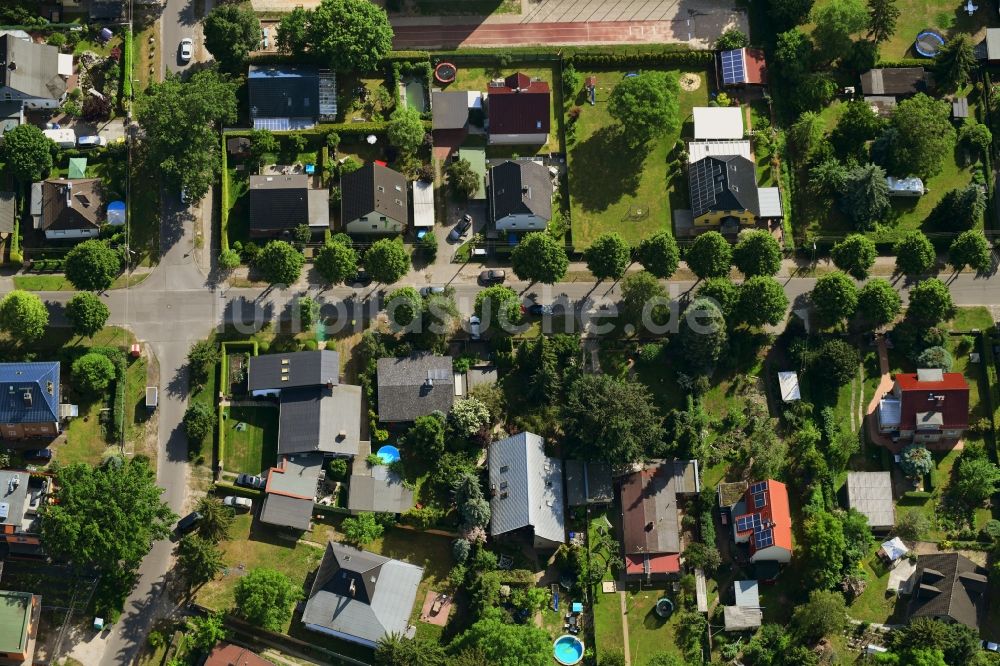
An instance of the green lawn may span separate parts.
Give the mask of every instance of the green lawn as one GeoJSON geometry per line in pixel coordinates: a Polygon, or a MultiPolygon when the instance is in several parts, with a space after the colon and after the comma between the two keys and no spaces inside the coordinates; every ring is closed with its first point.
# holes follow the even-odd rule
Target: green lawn
{"type": "Polygon", "coordinates": [[[626,595],[630,654],[633,664],[644,664],[656,652],[667,652],[679,657],[684,656],[675,641],[680,613],[675,611],[666,621],[655,614],[654,606],[657,600],[665,596],[671,598],[675,605],[679,604],[678,595],[671,590],[665,589],[644,589],[640,591],[631,591],[626,595]]]}
{"type": "MultiPolygon", "coordinates": [[[[603,655],[609,652],[622,651],[624,642],[620,597],[618,593],[603,593],[597,585],[593,594],[593,620],[597,655],[603,655]]],[[[607,528],[606,516],[610,519],[612,508],[602,512],[595,510],[588,527],[588,544],[592,545],[599,542],[595,538],[600,527],[607,528]]],[[[591,557],[608,559],[617,555],[605,549],[592,550],[591,557]]],[[[608,569],[604,575],[603,580],[614,580],[614,574],[608,569]]]]}
{"type": "Polygon", "coordinates": [[[632,245],[660,229],[672,230],[671,209],[687,207],[686,181],[681,175],[668,182],[667,169],[673,147],[680,136],[690,134],[691,107],[707,105],[708,85],[705,72],[701,72],[701,85],[693,92],[681,91],[679,129],[652,142],[641,152],[627,147],[624,135],[617,131],[617,124],[607,112],[607,100],[614,87],[624,77],[624,72],[604,71],[600,72],[580,72],[582,77],[597,76],[596,104],[592,106],[581,98],[573,101],[579,104],[581,111],[576,123],[576,144],[568,150],[569,188],[572,219],[572,237],[574,248],[584,250],[600,233],[617,230],[632,245]]]}
{"type": "Polygon", "coordinates": [[[975,306],[971,307],[962,307],[956,308],[956,313],[954,318],[945,324],[946,328],[955,331],[968,331],[974,329],[984,330],[990,328],[993,324],[993,318],[988,308],[983,306],[975,306]]]}
{"type": "Polygon", "coordinates": [[[906,57],[919,57],[912,47],[917,34],[927,28],[936,29],[944,35],[946,40],[960,32],[972,33],[974,43],[979,43],[985,36],[985,28],[1000,26],[1000,19],[990,5],[979,5],[979,9],[970,17],[964,9],[964,3],[949,2],[948,0],[897,0],[896,5],[900,12],[895,34],[881,48],[882,58],[895,59],[906,57]]]}
{"type": "Polygon", "coordinates": [[[246,196],[249,188],[249,176],[246,170],[238,170],[234,168],[228,168],[226,175],[229,180],[227,205],[229,209],[227,232],[230,244],[236,241],[246,242],[249,240],[249,197],[246,196]]]}
{"type": "MultiPolygon", "coordinates": [[[[34,275],[30,274],[13,276],[14,288],[29,291],[76,291],[75,287],[61,274],[34,275]]],[[[141,273],[128,276],[122,274],[114,281],[110,289],[121,289],[127,286],[133,287],[141,283],[148,277],[149,273],[141,273]]]]}
{"type": "Polygon", "coordinates": [[[225,442],[223,463],[224,469],[231,472],[257,474],[274,466],[277,459],[278,409],[264,407],[234,407],[225,409],[225,442]]]}
{"type": "Polygon", "coordinates": [[[493,14],[516,14],[521,12],[521,6],[519,0],[415,0],[416,13],[426,16],[443,16],[452,15],[485,16],[493,14]]]}

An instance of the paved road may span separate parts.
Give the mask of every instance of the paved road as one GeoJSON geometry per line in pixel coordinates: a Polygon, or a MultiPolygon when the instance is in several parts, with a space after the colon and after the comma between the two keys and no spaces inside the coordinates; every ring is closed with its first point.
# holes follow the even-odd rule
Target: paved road
{"type": "MultiPolygon", "coordinates": [[[[205,52],[203,46],[203,39],[200,24],[195,14],[193,0],[167,0],[160,18],[160,41],[162,52],[161,79],[169,72],[182,72],[190,68],[193,63],[204,60],[205,52]],[[190,63],[182,63],[179,58],[179,51],[180,41],[188,36],[195,41],[195,56],[190,63]]],[[[206,3],[206,11],[211,8],[211,3],[206,3]]]]}

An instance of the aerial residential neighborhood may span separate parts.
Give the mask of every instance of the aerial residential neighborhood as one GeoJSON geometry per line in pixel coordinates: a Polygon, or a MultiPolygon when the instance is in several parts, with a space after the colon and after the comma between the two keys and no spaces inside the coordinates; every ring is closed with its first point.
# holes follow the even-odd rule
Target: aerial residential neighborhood
{"type": "Polygon", "coordinates": [[[567,0],[65,0],[0,2],[0,664],[68,666],[701,666],[1000,666],[1000,268],[996,162],[1000,109],[1000,13],[996,4],[956,0],[765,0],[755,3],[571,2],[567,0]]]}

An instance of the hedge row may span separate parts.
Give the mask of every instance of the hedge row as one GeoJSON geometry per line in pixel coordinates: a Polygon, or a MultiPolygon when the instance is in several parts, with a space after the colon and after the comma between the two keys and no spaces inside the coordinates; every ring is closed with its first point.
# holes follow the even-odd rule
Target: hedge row
{"type": "Polygon", "coordinates": [[[631,53],[578,53],[570,55],[565,58],[566,64],[573,64],[577,69],[628,66],[661,66],[668,65],[681,66],[704,67],[712,64],[714,60],[714,51],[665,51],[663,52],[631,53]]]}
{"type": "Polygon", "coordinates": [[[222,251],[226,251],[230,250],[228,235],[229,201],[229,186],[228,163],[227,149],[226,145],[227,139],[227,133],[223,131],[221,141],[221,195],[220,218],[220,242],[222,251]]]}
{"type": "Polygon", "coordinates": [[[263,499],[264,495],[263,491],[255,489],[242,487],[229,482],[220,480],[214,483],[214,487],[216,492],[222,491],[223,494],[230,494],[245,497],[252,500],[258,500],[263,499]]]}
{"type": "Polygon", "coordinates": [[[113,443],[118,442],[124,426],[126,377],[127,361],[124,351],[114,347],[94,347],[90,351],[104,356],[112,362],[115,368],[115,378],[111,393],[110,406],[112,417],[112,425],[105,430],[105,435],[108,442],[113,443]]]}
{"type": "Polygon", "coordinates": [[[10,264],[14,266],[20,266],[23,262],[23,256],[20,245],[20,233],[19,229],[20,221],[20,213],[15,218],[14,227],[11,236],[11,242],[9,254],[10,264]]]}
{"type": "Polygon", "coordinates": [[[923,59],[903,58],[905,59],[893,60],[879,60],[877,63],[877,67],[882,68],[898,68],[921,67],[925,67],[932,63],[933,61],[923,59]]]}
{"type": "Polygon", "coordinates": [[[124,39],[123,52],[122,56],[123,60],[123,87],[122,92],[125,100],[131,100],[133,92],[133,35],[131,29],[126,29],[124,39]]]}

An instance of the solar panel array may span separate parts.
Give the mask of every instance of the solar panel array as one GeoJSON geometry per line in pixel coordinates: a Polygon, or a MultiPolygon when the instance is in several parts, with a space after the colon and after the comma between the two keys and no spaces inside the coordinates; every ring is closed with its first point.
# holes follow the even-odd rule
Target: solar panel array
{"type": "Polygon", "coordinates": [[[760,514],[755,513],[738,516],[736,520],[737,531],[740,532],[748,531],[752,529],[756,531],[762,526],[760,514]]]}
{"type": "Polygon", "coordinates": [[[729,85],[745,83],[747,78],[744,63],[743,52],[740,48],[736,50],[725,51],[721,54],[723,81],[724,85],[729,85]]]}
{"type": "Polygon", "coordinates": [[[762,508],[766,506],[766,496],[764,492],[753,494],[754,505],[754,509],[758,509],[762,508]]]}
{"type": "Polygon", "coordinates": [[[716,204],[717,195],[722,189],[722,182],[725,178],[723,174],[724,164],[712,158],[705,158],[691,166],[690,178],[690,191],[693,215],[697,217],[709,211],[716,204]]]}
{"type": "Polygon", "coordinates": [[[768,528],[769,529],[762,529],[754,534],[754,541],[756,549],[759,550],[772,546],[774,542],[772,529],[768,528]]]}
{"type": "Polygon", "coordinates": [[[750,491],[752,494],[756,494],[765,492],[767,487],[767,482],[757,482],[750,487],[750,491]]]}

